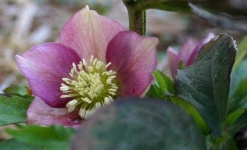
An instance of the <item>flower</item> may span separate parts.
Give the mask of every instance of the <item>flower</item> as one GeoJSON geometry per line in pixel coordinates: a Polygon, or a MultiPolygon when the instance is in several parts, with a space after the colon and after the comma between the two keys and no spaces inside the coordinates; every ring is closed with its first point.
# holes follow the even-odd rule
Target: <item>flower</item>
{"type": "Polygon", "coordinates": [[[171,73],[173,77],[177,74],[177,69],[179,68],[179,64],[181,61],[183,62],[185,66],[190,66],[194,61],[198,53],[202,46],[211,40],[214,36],[214,34],[210,33],[209,33],[207,37],[202,41],[201,42],[197,42],[196,40],[191,39],[186,42],[180,49],[178,53],[171,47],[168,47],[167,52],[169,65],[171,73]]]}
{"type": "Polygon", "coordinates": [[[115,97],[135,96],[139,96],[143,94],[152,81],[152,73],[156,66],[156,52],[155,48],[159,40],[154,37],[143,37],[134,32],[129,31],[125,31],[121,25],[115,21],[100,15],[86,7],[80,10],[66,23],[61,32],[59,43],[47,43],[35,46],[20,56],[16,56],[17,65],[20,70],[28,80],[31,88],[35,97],[27,112],[27,123],[32,124],[45,124],[43,125],[57,124],[67,126],[75,126],[79,125],[81,121],[91,115],[97,109],[113,101],[115,97]]]}

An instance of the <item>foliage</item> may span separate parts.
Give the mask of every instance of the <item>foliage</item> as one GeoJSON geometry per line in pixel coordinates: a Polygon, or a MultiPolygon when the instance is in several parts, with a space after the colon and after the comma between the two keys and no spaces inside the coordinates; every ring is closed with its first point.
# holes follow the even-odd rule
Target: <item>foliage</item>
{"type": "Polygon", "coordinates": [[[0,126],[7,125],[7,124],[20,123],[25,123],[26,117],[26,112],[31,102],[31,100],[27,98],[24,98],[12,95],[0,95],[0,126]]]}
{"type": "MultiPolygon", "coordinates": [[[[69,148],[75,150],[83,149],[87,150],[91,149],[104,150],[114,149],[123,150],[150,149],[154,150],[163,149],[170,149],[174,150],[187,149],[200,150],[205,149],[222,150],[227,149],[232,150],[236,150],[241,147],[237,144],[236,134],[247,126],[247,61],[246,57],[247,51],[247,38],[245,36],[238,46],[239,52],[237,53],[236,43],[230,35],[226,34],[220,34],[202,47],[194,63],[187,68],[181,61],[177,76],[173,79],[164,73],[158,70],[153,71],[154,82],[150,87],[145,96],[150,98],[124,98],[116,100],[109,105],[98,110],[90,117],[82,122],[82,126],[77,129],[54,125],[50,126],[28,125],[24,124],[27,117],[27,111],[33,99],[31,90],[21,85],[14,85],[4,90],[4,94],[0,94],[0,126],[11,124],[15,124],[17,129],[8,129],[7,132],[14,138],[0,142],[0,149],[7,150],[17,149],[24,150],[64,150],[69,148]]],[[[211,23],[224,29],[233,30],[247,33],[246,20],[215,12],[215,10],[228,13],[234,16],[241,14],[247,14],[246,10],[238,9],[232,6],[227,2],[223,0],[216,1],[210,0],[206,1],[196,0],[187,1],[183,0],[123,0],[128,10],[130,22],[130,29],[140,34],[145,35],[146,9],[157,9],[189,14],[195,14],[211,23]]]]}
{"type": "Polygon", "coordinates": [[[68,149],[69,142],[71,137],[74,132],[74,129],[72,128],[65,128],[61,126],[56,126],[44,127],[32,125],[30,126],[24,127],[17,130],[8,130],[8,133],[14,137],[16,139],[21,142],[38,147],[42,147],[48,150],[64,150],[68,149]]]}
{"type": "Polygon", "coordinates": [[[86,122],[78,131],[71,145],[71,149],[76,150],[80,150],[83,146],[83,149],[88,150],[92,149],[103,150],[115,149],[122,150],[135,150],[139,149],[146,150],[151,150],[170,149],[177,150],[181,149],[188,150],[201,150],[206,149],[204,139],[191,118],[183,111],[170,103],[152,99],[124,98],[126,99],[119,99],[115,101],[110,105],[100,110],[88,120],[86,122]],[[198,142],[194,142],[195,139],[198,142]]]}

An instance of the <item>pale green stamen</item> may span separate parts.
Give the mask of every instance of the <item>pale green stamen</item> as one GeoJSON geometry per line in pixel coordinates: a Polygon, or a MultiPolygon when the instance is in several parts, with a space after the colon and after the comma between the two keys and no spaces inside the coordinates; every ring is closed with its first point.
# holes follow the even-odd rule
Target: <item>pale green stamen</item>
{"type": "Polygon", "coordinates": [[[69,74],[72,78],[61,78],[65,82],[61,84],[60,89],[62,92],[61,98],[74,98],[65,105],[68,107],[68,111],[71,112],[76,108],[79,108],[79,114],[82,118],[86,118],[99,108],[111,102],[116,95],[118,91],[118,87],[116,81],[116,71],[111,70],[107,70],[111,63],[106,64],[98,59],[91,56],[88,64],[84,58],[77,65],[73,62],[71,71],[69,74]]]}

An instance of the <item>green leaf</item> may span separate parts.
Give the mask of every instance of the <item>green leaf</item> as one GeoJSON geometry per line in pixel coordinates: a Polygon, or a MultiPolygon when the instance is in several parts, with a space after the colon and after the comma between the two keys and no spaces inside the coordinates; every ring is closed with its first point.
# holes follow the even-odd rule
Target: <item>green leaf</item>
{"type": "Polygon", "coordinates": [[[4,92],[4,93],[12,95],[20,96],[24,96],[28,95],[28,94],[24,86],[22,85],[15,85],[11,86],[5,89],[4,92]]]}
{"type": "Polygon", "coordinates": [[[182,61],[180,61],[178,67],[178,69],[182,69],[186,68],[186,64],[182,61]]]}
{"type": "Polygon", "coordinates": [[[230,96],[229,103],[228,107],[229,109],[229,113],[231,113],[237,110],[242,109],[246,109],[247,107],[247,87],[246,89],[247,83],[247,60],[243,60],[245,61],[240,62],[238,66],[235,68],[233,70],[231,77],[231,84],[229,98],[230,96]]]}
{"type": "Polygon", "coordinates": [[[235,121],[246,111],[244,110],[240,110],[242,109],[235,111],[229,114],[227,118],[227,125],[230,126],[234,123],[235,123],[235,121]]]}
{"type": "Polygon", "coordinates": [[[153,74],[156,82],[156,86],[157,84],[158,86],[161,90],[162,91],[164,92],[167,91],[170,93],[173,93],[174,91],[173,83],[171,79],[162,72],[158,70],[155,70],[153,74]]]}
{"type": "Polygon", "coordinates": [[[240,130],[242,128],[247,126],[247,109],[232,125],[230,128],[230,131],[233,136],[238,130],[240,130]]]}
{"type": "Polygon", "coordinates": [[[0,149],[3,150],[42,150],[42,148],[35,147],[31,145],[22,143],[14,139],[9,139],[11,140],[7,140],[0,142],[0,149]]]}
{"type": "Polygon", "coordinates": [[[87,120],[84,123],[82,127],[78,130],[77,134],[73,139],[71,146],[71,149],[76,150],[111,150],[115,149],[120,150],[161,150],[165,149],[178,150],[205,150],[205,140],[204,138],[197,128],[192,118],[187,115],[183,110],[170,103],[167,101],[163,101],[145,98],[146,99],[134,98],[123,98],[115,101],[99,110],[87,120]]]}
{"type": "Polygon", "coordinates": [[[178,97],[177,97],[172,96],[168,98],[173,102],[171,103],[173,103],[178,106],[182,107],[191,117],[192,115],[192,117],[199,128],[204,135],[207,135],[209,133],[209,129],[207,125],[200,115],[199,113],[194,106],[187,101],[182,99],[178,97]]]}
{"type": "Polygon", "coordinates": [[[7,132],[19,141],[27,144],[31,144],[35,146],[44,147],[48,150],[67,150],[69,145],[70,139],[74,132],[74,129],[72,128],[65,128],[61,126],[54,126],[44,127],[32,125],[33,126],[29,126],[16,130],[11,129],[7,130],[7,132]]]}
{"type": "Polygon", "coordinates": [[[240,82],[236,91],[230,99],[229,102],[229,113],[231,113],[237,110],[244,109],[246,109],[247,107],[247,87],[246,89],[247,85],[247,78],[242,80],[240,81],[242,82],[240,82]]]}
{"type": "Polygon", "coordinates": [[[20,123],[24,123],[26,119],[26,113],[28,108],[31,103],[31,100],[29,99],[25,99],[17,96],[5,95],[0,95],[0,126],[7,125],[7,124],[20,123]]]}
{"type": "Polygon", "coordinates": [[[167,94],[169,95],[173,93],[174,93],[174,89],[172,80],[162,72],[158,70],[155,70],[153,74],[155,80],[155,84],[151,85],[146,95],[148,97],[161,99],[165,99],[167,94]]]}
{"type": "Polygon", "coordinates": [[[247,36],[245,36],[242,40],[238,46],[238,51],[236,57],[235,63],[234,64],[234,68],[237,67],[240,62],[246,57],[247,53],[247,36]]]}
{"type": "Polygon", "coordinates": [[[197,109],[212,131],[215,136],[222,135],[223,130],[226,124],[227,110],[228,95],[229,91],[231,69],[234,62],[236,51],[235,43],[232,38],[232,37],[226,34],[220,34],[208,43],[202,47],[196,59],[194,64],[182,70],[179,70],[176,79],[176,91],[178,96],[192,103],[197,109]]]}
{"type": "Polygon", "coordinates": [[[148,97],[161,99],[165,99],[168,93],[168,95],[169,95],[173,93],[174,93],[174,88],[172,80],[167,76],[165,74],[158,70],[155,70],[153,74],[155,80],[155,84],[151,85],[148,92],[147,92],[146,96],[148,97]]]}
{"type": "Polygon", "coordinates": [[[165,99],[165,95],[163,91],[155,84],[151,85],[146,95],[146,97],[154,98],[161,99],[165,99]]]}

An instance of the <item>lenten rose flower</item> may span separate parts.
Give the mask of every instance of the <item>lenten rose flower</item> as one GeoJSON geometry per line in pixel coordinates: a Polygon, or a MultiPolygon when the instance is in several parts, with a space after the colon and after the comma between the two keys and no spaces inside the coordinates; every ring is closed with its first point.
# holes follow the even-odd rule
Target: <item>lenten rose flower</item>
{"type": "Polygon", "coordinates": [[[152,73],[156,66],[156,52],[155,48],[159,39],[152,37],[143,37],[131,31],[125,31],[120,24],[106,17],[98,15],[95,11],[90,10],[87,6],[77,12],[65,25],[61,32],[59,43],[47,43],[35,46],[20,56],[16,56],[17,65],[20,70],[28,80],[35,98],[28,110],[27,119],[27,123],[32,124],[45,124],[43,125],[58,124],[68,126],[76,126],[80,124],[81,120],[88,117],[97,109],[113,101],[115,97],[136,96],[141,96],[152,82],[152,73]]]}
{"type": "Polygon", "coordinates": [[[201,42],[197,42],[196,40],[191,39],[186,42],[180,49],[178,53],[171,47],[168,47],[167,52],[169,65],[171,73],[173,77],[177,74],[177,70],[179,67],[179,63],[182,61],[185,65],[186,66],[190,66],[194,61],[198,53],[202,46],[211,40],[214,36],[214,34],[213,33],[209,33],[207,37],[203,40],[201,42]]]}

